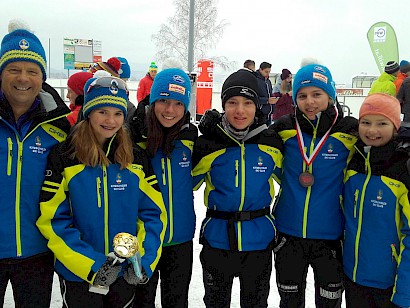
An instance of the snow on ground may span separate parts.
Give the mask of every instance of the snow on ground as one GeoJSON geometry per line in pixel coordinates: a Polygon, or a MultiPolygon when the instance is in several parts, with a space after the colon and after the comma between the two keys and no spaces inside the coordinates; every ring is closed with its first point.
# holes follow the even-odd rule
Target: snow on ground
{"type": "MultiPolygon", "coordinates": [[[[196,236],[194,240],[194,258],[193,271],[189,294],[189,307],[196,308],[205,307],[203,303],[203,298],[204,292],[202,278],[202,268],[199,259],[199,255],[202,246],[198,242],[199,229],[202,221],[205,216],[206,210],[203,201],[203,185],[200,190],[194,193],[195,201],[195,210],[197,214],[197,223],[196,236]]],[[[268,308],[279,308],[279,296],[276,285],[274,266],[270,282],[270,294],[268,300],[268,308]]],[[[315,307],[314,302],[314,290],[313,273],[310,267],[309,271],[306,289],[306,307],[311,308],[315,307]]],[[[55,274],[51,304],[50,308],[57,308],[62,307],[62,300],[60,292],[58,279],[55,274]]],[[[233,284],[231,306],[233,308],[239,308],[240,306],[239,293],[240,295],[239,279],[236,278],[233,284]]],[[[14,307],[14,303],[10,283],[6,292],[4,306],[6,308],[14,307]]],[[[156,307],[161,307],[159,299],[159,294],[157,291],[157,296],[156,307]]],[[[276,192],[278,191],[278,187],[276,184],[275,187],[276,192]]],[[[344,303],[341,307],[345,307],[344,303]]]]}

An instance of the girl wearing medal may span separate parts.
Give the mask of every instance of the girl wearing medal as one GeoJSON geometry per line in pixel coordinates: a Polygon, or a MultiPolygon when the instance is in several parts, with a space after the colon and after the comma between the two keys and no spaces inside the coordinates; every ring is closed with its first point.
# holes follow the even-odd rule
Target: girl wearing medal
{"type": "Polygon", "coordinates": [[[221,95],[224,114],[209,109],[202,118],[199,127],[202,134],[195,143],[193,157],[194,168],[193,173],[196,190],[202,183],[206,183],[204,198],[207,212],[200,231],[200,242],[203,246],[200,256],[203,272],[203,279],[205,290],[204,302],[206,307],[230,308],[232,284],[234,277],[239,277],[241,288],[241,307],[267,307],[272,266],[272,249],[276,233],[274,218],[269,208],[274,198],[274,171],[280,170],[282,159],[282,140],[276,133],[268,129],[263,113],[258,108],[258,82],[253,73],[242,69],[228,76],[223,85],[221,95]]]}
{"type": "Polygon", "coordinates": [[[356,141],[357,120],[351,117],[345,117],[335,103],[336,95],[331,73],[327,67],[317,64],[310,64],[301,68],[294,77],[293,86],[293,100],[297,105],[295,113],[281,117],[271,127],[281,135],[284,145],[284,157],[280,182],[281,188],[275,203],[273,212],[279,233],[274,250],[278,292],[281,298],[280,307],[304,307],[307,270],[310,265],[313,269],[315,278],[315,299],[316,307],[340,307],[342,298],[341,238],[343,233],[343,216],[341,204],[344,171],[353,152],[353,147],[356,141]]]}
{"type": "Polygon", "coordinates": [[[401,123],[400,116],[400,102],[395,98],[384,93],[370,94],[363,102],[359,112],[359,135],[360,139],[355,146],[356,151],[347,168],[344,195],[345,234],[343,260],[343,266],[345,274],[346,308],[359,307],[363,308],[378,307],[410,307],[410,207],[409,200],[410,178],[407,163],[409,158],[408,151],[404,151],[400,141],[400,137],[396,138],[401,123]]]}
{"type": "Polygon", "coordinates": [[[145,283],[152,274],[160,255],[166,224],[165,208],[149,160],[141,148],[132,146],[132,141],[123,125],[127,110],[128,92],[125,82],[115,77],[89,78],[84,88],[83,120],[75,126],[67,140],[56,147],[49,155],[45,178],[40,196],[41,215],[37,222],[37,226],[48,241],[48,246],[55,255],[55,270],[59,276],[64,307],[125,307],[133,301],[136,283],[145,283]],[[141,259],[144,279],[138,279],[131,264],[127,261],[120,263],[113,253],[113,238],[122,231],[137,236],[140,244],[141,259]]]}

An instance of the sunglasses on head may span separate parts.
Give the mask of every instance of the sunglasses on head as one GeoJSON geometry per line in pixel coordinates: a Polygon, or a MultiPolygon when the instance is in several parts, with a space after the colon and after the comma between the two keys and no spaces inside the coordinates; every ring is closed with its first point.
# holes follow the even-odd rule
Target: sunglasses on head
{"type": "Polygon", "coordinates": [[[110,88],[110,90],[117,91],[118,91],[118,89],[126,91],[127,96],[129,92],[126,84],[122,79],[115,77],[111,77],[106,76],[108,77],[100,77],[92,81],[89,86],[87,90],[88,94],[92,88],[96,89],[102,87],[106,88],[110,88]]]}

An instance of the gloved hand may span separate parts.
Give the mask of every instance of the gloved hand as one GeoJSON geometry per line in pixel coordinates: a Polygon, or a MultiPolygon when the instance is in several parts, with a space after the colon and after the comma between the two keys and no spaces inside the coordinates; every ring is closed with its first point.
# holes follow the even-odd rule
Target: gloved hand
{"type": "Polygon", "coordinates": [[[132,285],[145,284],[149,281],[149,279],[144,269],[142,269],[142,277],[140,278],[136,276],[133,266],[131,263],[129,263],[126,268],[124,272],[124,278],[128,284],[132,285]]]}
{"type": "Polygon", "coordinates": [[[208,111],[207,109],[201,119],[198,127],[202,134],[204,134],[215,127],[220,121],[221,115],[216,109],[209,109],[208,111]]]}
{"type": "Polygon", "coordinates": [[[109,286],[116,281],[118,275],[122,268],[120,264],[120,262],[115,262],[114,258],[110,256],[107,256],[107,260],[106,261],[97,272],[93,285],[98,286],[109,286]]]}

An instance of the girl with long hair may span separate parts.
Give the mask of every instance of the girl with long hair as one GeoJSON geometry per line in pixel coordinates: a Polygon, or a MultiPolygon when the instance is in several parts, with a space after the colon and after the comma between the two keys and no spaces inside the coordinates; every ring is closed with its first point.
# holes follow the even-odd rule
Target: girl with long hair
{"type": "Polygon", "coordinates": [[[40,197],[41,216],[37,222],[38,227],[48,241],[48,246],[56,256],[55,269],[60,279],[60,285],[64,307],[125,307],[133,301],[136,283],[145,283],[151,276],[160,256],[166,223],[165,208],[151,167],[144,151],[137,146],[133,146],[131,139],[123,125],[127,110],[128,91],[125,82],[115,77],[101,77],[88,80],[84,88],[85,97],[83,111],[84,119],[76,125],[68,139],[50,153],[46,175],[40,197]],[[142,275],[137,278],[131,263],[118,258],[113,252],[113,238],[122,231],[138,237],[142,268],[142,275]]]}
{"type": "Polygon", "coordinates": [[[192,170],[191,155],[193,146],[198,134],[197,129],[190,121],[188,109],[191,90],[191,82],[187,74],[180,69],[170,68],[158,73],[152,86],[149,98],[139,103],[137,110],[130,125],[132,131],[133,141],[146,148],[149,157],[160,186],[167,212],[168,223],[163,246],[163,251],[154,275],[146,285],[137,286],[136,299],[134,307],[154,307],[156,293],[159,277],[161,278],[161,303],[163,307],[188,307],[188,291],[192,273],[193,255],[193,241],[195,226],[195,217],[193,199],[191,168],[192,170]]]}

